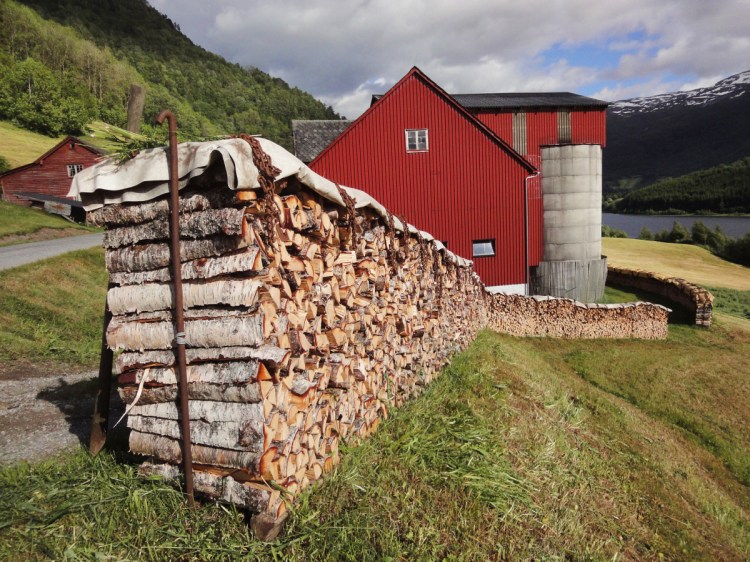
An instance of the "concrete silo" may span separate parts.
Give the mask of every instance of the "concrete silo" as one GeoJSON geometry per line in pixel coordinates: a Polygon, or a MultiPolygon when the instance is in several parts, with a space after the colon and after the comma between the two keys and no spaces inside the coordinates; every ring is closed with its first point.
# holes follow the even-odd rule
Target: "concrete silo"
{"type": "Polygon", "coordinates": [[[606,277],[606,258],[601,256],[602,146],[592,144],[543,146],[541,150],[543,209],[543,258],[532,274],[532,288],[535,293],[571,298],[585,302],[592,302],[602,298],[606,277]]]}

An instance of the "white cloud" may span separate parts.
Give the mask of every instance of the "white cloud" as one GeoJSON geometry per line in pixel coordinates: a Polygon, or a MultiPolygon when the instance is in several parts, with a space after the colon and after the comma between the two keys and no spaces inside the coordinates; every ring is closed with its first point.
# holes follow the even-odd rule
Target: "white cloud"
{"type": "Polygon", "coordinates": [[[416,64],[447,90],[451,92],[565,90],[584,92],[599,88],[601,97],[647,95],[685,84],[701,84],[748,68],[750,0],[663,0],[657,4],[651,0],[572,0],[553,2],[546,0],[463,0],[353,0],[346,2],[327,0],[281,0],[274,2],[255,0],[152,0],[152,4],[178,22],[192,40],[236,63],[256,66],[312,93],[351,119],[368,107],[371,93],[382,93],[416,64]],[[598,55],[588,60],[582,51],[589,46],[598,55]],[[578,48],[577,58],[568,55],[578,48]]]}

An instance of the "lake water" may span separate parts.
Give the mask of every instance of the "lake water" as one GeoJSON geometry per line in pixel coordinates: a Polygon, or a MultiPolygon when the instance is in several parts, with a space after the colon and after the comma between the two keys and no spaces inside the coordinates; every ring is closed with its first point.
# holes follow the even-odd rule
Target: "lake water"
{"type": "Polygon", "coordinates": [[[662,230],[671,230],[674,222],[677,221],[690,230],[694,222],[700,221],[713,231],[718,224],[727,236],[735,238],[741,237],[750,231],[750,217],[700,216],[664,215],[631,215],[607,213],[602,213],[602,224],[626,231],[630,238],[637,238],[642,228],[647,227],[654,234],[662,230]]]}

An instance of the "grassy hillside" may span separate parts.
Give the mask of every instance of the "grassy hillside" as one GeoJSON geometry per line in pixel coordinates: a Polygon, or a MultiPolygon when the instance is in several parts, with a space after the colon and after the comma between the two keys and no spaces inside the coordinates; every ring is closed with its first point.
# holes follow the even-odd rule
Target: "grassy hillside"
{"type": "MultiPolygon", "coordinates": [[[[59,142],[64,137],[52,137],[23,129],[7,121],[0,120],[0,156],[5,157],[13,168],[32,162],[59,142]]],[[[105,150],[114,150],[122,143],[116,139],[127,141],[139,137],[119,127],[96,120],[84,126],[84,130],[80,136],[86,142],[105,150]]]]}
{"type": "Polygon", "coordinates": [[[291,146],[291,119],[336,119],[334,111],[306,93],[257,69],[243,69],[193,44],[174,23],[143,0],[124,2],[116,0],[25,0],[21,2],[3,0],[0,7],[0,117],[10,117],[25,127],[45,132],[75,132],[94,118],[119,126],[125,125],[127,96],[131,83],[146,87],[145,123],[151,123],[162,109],[169,108],[176,112],[181,132],[192,137],[240,132],[259,133],[286,146],[291,146]]]}
{"type": "Polygon", "coordinates": [[[680,211],[691,213],[750,213],[750,156],[730,164],[725,164],[675,178],[660,181],[646,187],[630,191],[622,198],[604,207],[610,212],[633,213],[660,213],[680,211]]]}
{"type": "Polygon", "coordinates": [[[0,271],[0,371],[20,363],[51,362],[60,365],[67,364],[79,367],[92,367],[97,364],[101,337],[101,326],[107,283],[102,248],[74,252],[13,269],[0,271]]]}
{"type": "Polygon", "coordinates": [[[61,138],[51,137],[23,129],[9,122],[0,120],[0,155],[6,158],[12,168],[16,167],[29,163],[33,161],[55,145],[61,138]]]}
{"type": "Polygon", "coordinates": [[[377,434],[357,448],[344,451],[342,466],[296,506],[284,537],[272,544],[254,542],[237,513],[209,504],[191,512],[173,489],[155,481],[138,481],[132,459],[121,453],[90,459],[84,452],[34,467],[19,466],[0,469],[0,558],[21,559],[42,557],[80,559],[112,557],[145,560],[234,560],[238,558],[300,560],[515,560],[538,559],[603,560],[742,560],[750,556],[750,496],[747,491],[750,442],[745,428],[750,421],[750,387],[744,374],[750,367],[750,335],[679,326],[665,342],[605,342],[510,338],[485,331],[423,395],[382,423],[377,434]]]}
{"type": "Polygon", "coordinates": [[[11,244],[49,239],[61,236],[89,233],[97,229],[90,228],[68,221],[59,216],[49,214],[43,211],[0,201],[0,246],[11,244]]]}
{"type": "Polygon", "coordinates": [[[607,257],[610,265],[650,271],[683,278],[696,283],[713,287],[721,287],[738,290],[750,290],[750,268],[728,262],[713,255],[705,249],[698,246],[619,238],[602,238],[602,251],[607,257]]]}
{"type": "MultiPolygon", "coordinates": [[[[139,480],[135,473],[138,461],[119,448],[92,459],[82,450],[35,466],[21,465],[0,468],[0,560],[46,559],[231,560],[241,559],[322,560],[747,560],[750,556],[750,354],[750,323],[720,315],[710,330],[684,325],[671,326],[667,341],[622,341],[515,338],[484,331],[419,398],[392,414],[373,437],[355,448],[344,447],[342,465],[296,504],[284,535],[276,544],[255,542],[239,513],[210,504],[187,510],[178,491],[155,480],[139,480]]],[[[77,359],[91,366],[95,361],[106,277],[98,249],[0,274],[1,350],[14,349],[2,362],[38,355],[48,360],[77,359]]],[[[738,288],[742,280],[731,264],[713,264],[709,253],[674,261],[665,272],[654,255],[692,247],[615,239],[604,241],[635,246],[641,266],[695,280],[693,273],[704,276],[708,284],[738,288]]],[[[628,245],[606,248],[611,260],[626,260],[628,245]]]]}

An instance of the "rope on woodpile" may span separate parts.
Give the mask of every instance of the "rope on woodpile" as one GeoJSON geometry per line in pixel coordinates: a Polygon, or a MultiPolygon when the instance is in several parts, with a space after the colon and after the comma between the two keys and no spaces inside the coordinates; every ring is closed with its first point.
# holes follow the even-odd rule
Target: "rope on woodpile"
{"type": "MultiPolygon", "coordinates": [[[[404,247],[408,246],[409,233],[408,228],[408,223],[403,215],[394,215],[394,217],[398,218],[402,224],[403,229],[401,234],[404,242],[404,247]]],[[[398,258],[402,261],[406,260],[405,259],[405,255],[402,250],[399,254],[398,258]]]]}
{"type": "MultiPolygon", "coordinates": [[[[395,227],[394,216],[391,212],[386,209],[386,226],[387,230],[391,235],[394,241],[397,233],[395,227]]],[[[393,246],[393,242],[390,243],[387,249],[387,260],[390,266],[395,270],[397,267],[396,254],[395,250],[393,246]]]]}
{"type": "Polygon", "coordinates": [[[358,231],[356,221],[356,211],[355,207],[356,203],[354,199],[337,183],[335,185],[347,209],[347,214],[351,232],[351,245],[352,249],[356,249],[358,242],[358,231]]]}
{"type": "Polygon", "coordinates": [[[436,284],[436,297],[439,301],[442,297],[443,285],[443,277],[440,271],[440,261],[444,262],[443,256],[440,252],[436,250],[433,257],[432,270],[433,274],[436,284]]]}

